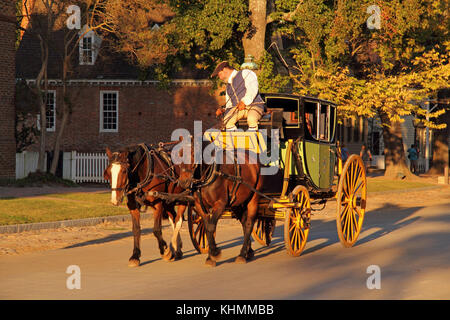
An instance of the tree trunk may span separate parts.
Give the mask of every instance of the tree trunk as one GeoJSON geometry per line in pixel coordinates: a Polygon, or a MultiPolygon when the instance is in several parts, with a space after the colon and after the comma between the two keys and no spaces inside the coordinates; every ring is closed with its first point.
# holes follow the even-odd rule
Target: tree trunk
{"type": "MultiPolygon", "coordinates": [[[[62,116],[61,123],[59,124],[59,128],[58,133],[56,137],[54,146],[53,151],[54,156],[53,157],[50,170],[50,173],[54,175],[56,174],[56,172],[59,160],[59,155],[61,147],[61,142],[63,135],[64,130],[69,118],[69,112],[64,111],[63,115],[62,116]]],[[[67,106],[62,107],[65,109],[66,107],[67,106]]]]}
{"type": "Polygon", "coordinates": [[[40,35],[39,37],[41,45],[42,60],[41,69],[36,79],[36,86],[39,104],[40,114],[40,128],[39,151],[38,162],[37,166],[37,170],[41,172],[45,172],[46,170],[45,156],[46,140],[46,128],[47,124],[46,117],[47,98],[46,94],[47,90],[47,77],[48,55],[48,44],[40,35]],[[42,90],[41,84],[42,80],[44,80],[44,90],[42,90]]]}
{"type": "Polygon", "coordinates": [[[441,115],[437,122],[438,124],[447,123],[447,128],[440,130],[433,130],[433,137],[432,160],[432,165],[428,173],[432,174],[443,175],[444,173],[444,168],[449,165],[449,147],[450,121],[450,109],[445,114],[441,115]]]}
{"type": "Polygon", "coordinates": [[[67,86],[67,76],[69,69],[71,55],[68,55],[68,49],[67,51],[68,46],[66,44],[65,49],[65,57],[63,61],[63,70],[62,81],[63,85],[62,90],[63,101],[62,116],[61,123],[57,126],[58,130],[55,139],[53,151],[54,156],[53,157],[50,170],[50,173],[54,175],[56,174],[57,166],[58,166],[61,141],[63,137],[64,131],[69,118],[70,109],[68,105],[67,86]]]}
{"type": "Polygon", "coordinates": [[[243,38],[243,44],[245,57],[249,54],[253,56],[255,62],[259,61],[262,57],[264,53],[265,47],[265,38],[267,19],[267,0],[249,0],[249,7],[251,23],[251,27],[246,33],[243,38]]]}
{"type": "Polygon", "coordinates": [[[399,122],[391,122],[387,114],[380,111],[379,114],[381,121],[383,134],[385,161],[385,177],[393,179],[415,179],[418,177],[411,173],[406,163],[406,159],[402,136],[401,123],[399,122]]]}

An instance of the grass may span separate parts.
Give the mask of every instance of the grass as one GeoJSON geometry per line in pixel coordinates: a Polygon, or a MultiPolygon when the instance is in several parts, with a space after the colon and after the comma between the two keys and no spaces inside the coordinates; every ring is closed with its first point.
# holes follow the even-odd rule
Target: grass
{"type": "Polygon", "coordinates": [[[425,188],[435,186],[434,184],[416,181],[393,180],[381,179],[369,179],[367,184],[368,188],[368,192],[383,192],[405,190],[410,189],[421,188],[425,188]]]}
{"type": "MultiPolygon", "coordinates": [[[[5,225],[66,220],[118,215],[127,214],[128,210],[124,204],[119,207],[112,206],[110,202],[110,192],[97,192],[87,193],[77,192],[75,187],[74,192],[59,194],[50,194],[36,197],[14,198],[0,198],[0,225],[5,225]]],[[[372,178],[368,180],[368,192],[384,192],[431,187],[436,185],[418,181],[390,180],[379,178],[372,178]]],[[[47,179],[48,178],[40,176],[39,179],[32,177],[27,177],[27,186],[33,185],[47,179]]],[[[49,178],[52,183],[56,183],[54,178],[49,178]]],[[[64,182],[58,181],[58,183],[66,183],[64,182]]]]}
{"type": "Polygon", "coordinates": [[[110,195],[109,191],[104,193],[87,193],[52,194],[38,197],[16,198],[0,199],[0,225],[5,225],[53,221],[77,219],[128,214],[128,209],[124,205],[117,207],[110,205],[110,195]]]}

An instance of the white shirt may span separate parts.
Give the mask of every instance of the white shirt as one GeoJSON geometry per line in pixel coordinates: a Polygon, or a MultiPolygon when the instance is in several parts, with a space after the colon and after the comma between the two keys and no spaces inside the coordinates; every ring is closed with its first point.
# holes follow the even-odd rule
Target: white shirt
{"type": "MultiPolygon", "coordinates": [[[[246,93],[244,97],[240,100],[246,105],[250,105],[254,100],[257,95],[259,90],[259,86],[257,76],[253,71],[248,69],[242,70],[242,74],[245,84],[246,89],[246,93]]],[[[226,92],[226,108],[232,108],[233,106],[230,98],[226,92]]],[[[231,84],[234,78],[238,72],[237,70],[233,70],[228,80],[228,83],[231,84]]]]}

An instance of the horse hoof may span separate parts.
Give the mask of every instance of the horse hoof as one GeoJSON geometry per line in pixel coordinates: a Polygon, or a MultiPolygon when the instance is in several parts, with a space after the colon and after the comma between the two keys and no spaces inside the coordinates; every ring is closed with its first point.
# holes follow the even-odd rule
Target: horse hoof
{"type": "Polygon", "coordinates": [[[247,261],[244,257],[240,256],[239,256],[235,259],[235,263],[240,264],[246,264],[247,262],[247,261]]]}
{"type": "Polygon", "coordinates": [[[136,267],[140,266],[140,260],[138,259],[130,259],[128,265],[130,267],[136,267]]]}
{"type": "Polygon", "coordinates": [[[215,267],[216,265],[216,261],[213,260],[209,258],[207,258],[205,262],[205,266],[210,267],[215,267]]]}
{"type": "Polygon", "coordinates": [[[211,254],[210,253],[210,258],[215,261],[217,262],[218,261],[221,259],[222,253],[220,249],[218,249],[217,248],[216,253],[215,255],[211,254]]]}
{"type": "Polygon", "coordinates": [[[254,250],[250,249],[247,254],[247,259],[249,260],[254,258],[254,250]]]}
{"type": "Polygon", "coordinates": [[[183,253],[181,252],[174,252],[176,253],[172,254],[172,256],[170,260],[168,261],[172,262],[177,261],[182,259],[183,253]]]}
{"type": "Polygon", "coordinates": [[[181,252],[176,252],[174,256],[174,261],[181,260],[183,256],[183,253],[181,252]]]}
{"type": "Polygon", "coordinates": [[[171,249],[169,248],[167,248],[162,256],[163,259],[167,261],[173,261],[171,260],[175,257],[174,256],[171,249]]]}

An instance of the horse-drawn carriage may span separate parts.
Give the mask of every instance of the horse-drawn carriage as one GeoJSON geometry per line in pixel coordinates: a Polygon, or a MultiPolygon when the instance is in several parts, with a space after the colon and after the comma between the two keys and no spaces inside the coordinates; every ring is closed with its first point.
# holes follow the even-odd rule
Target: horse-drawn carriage
{"type": "MultiPolygon", "coordinates": [[[[263,245],[269,245],[278,219],[284,222],[284,239],[287,252],[293,256],[299,256],[305,247],[311,225],[311,212],[331,199],[336,199],[336,219],[339,238],[344,247],[350,247],[355,243],[361,230],[366,206],[367,188],[365,167],[359,155],[351,155],[342,168],[336,138],[337,113],[335,104],[325,100],[288,94],[263,94],[268,113],[259,122],[260,132],[217,132],[207,135],[211,141],[222,146],[223,150],[240,148],[251,153],[276,153],[277,157],[271,156],[263,168],[275,174],[269,174],[260,179],[257,172],[247,176],[250,180],[244,178],[245,170],[255,170],[251,165],[241,169],[237,164],[226,172],[224,164],[219,171],[216,166],[210,165],[206,171],[213,174],[200,174],[204,179],[197,180],[195,186],[192,180],[180,179],[184,175],[193,178],[198,165],[176,165],[172,163],[164,146],[149,146],[142,144],[121,152],[112,153],[107,150],[111,165],[105,171],[105,178],[111,181],[113,203],[118,204],[125,195],[129,199],[127,204],[133,219],[134,247],[130,265],[139,265],[140,249],[139,209],[147,204],[154,207],[154,233],[158,241],[161,255],[168,259],[182,257],[179,232],[186,207],[190,236],[196,251],[209,254],[207,262],[212,260],[214,265],[221,251],[216,248],[213,235],[218,218],[240,218],[244,229],[244,244],[237,262],[248,259],[253,253],[249,238],[251,233],[254,239],[263,245]],[[169,249],[161,236],[161,219],[163,210],[168,213],[174,232],[169,249]],[[216,194],[218,198],[228,195],[226,203],[201,192],[214,183],[219,184],[218,189],[227,183],[229,187],[216,194]],[[241,202],[236,200],[237,189],[246,194],[241,202]],[[236,209],[239,203],[247,208],[236,209]],[[261,136],[265,128],[268,136],[261,136]],[[250,229],[248,219],[253,216],[250,229]],[[177,212],[173,206],[179,204],[177,212]],[[273,150],[274,140],[277,147],[273,150]],[[223,206],[216,206],[221,201],[223,206]]],[[[246,121],[241,120],[237,126],[246,130],[246,121]]]]}
{"type": "MultiPolygon", "coordinates": [[[[331,102],[314,98],[285,94],[263,94],[268,110],[267,115],[261,119],[259,127],[268,131],[275,129],[279,131],[279,161],[268,164],[280,168],[275,175],[267,175],[259,204],[259,213],[251,236],[262,245],[269,245],[277,221],[284,221],[284,239],[287,252],[293,256],[299,256],[304,248],[307,240],[310,227],[312,206],[325,204],[327,200],[335,199],[337,203],[336,222],[340,241],[346,247],[351,247],[356,241],[361,229],[365,212],[367,194],[365,168],[359,155],[352,155],[346,162],[343,169],[336,141],[337,113],[335,105],[331,102]],[[339,176],[336,184],[335,175],[339,176]]],[[[190,205],[188,211],[189,232],[194,246],[198,252],[206,253],[208,249],[205,227],[201,218],[190,205]]],[[[228,138],[234,138],[234,143],[228,143],[228,147],[236,147],[236,142],[243,139],[248,133],[223,133],[221,143],[228,138]]],[[[265,139],[257,138],[259,152],[263,152],[267,145],[265,139]]],[[[221,218],[232,218],[234,213],[228,209],[221,218]]],[[[239,123],[239,128],[246,129],[246,121],[242,119],[239,123]]],[[[255,142],[240,143],[254,148],[255,142]]]]}

